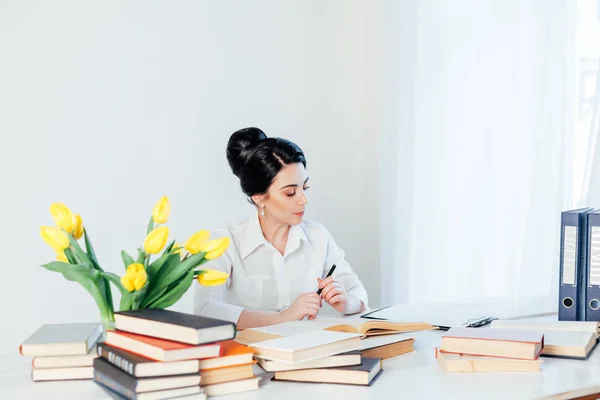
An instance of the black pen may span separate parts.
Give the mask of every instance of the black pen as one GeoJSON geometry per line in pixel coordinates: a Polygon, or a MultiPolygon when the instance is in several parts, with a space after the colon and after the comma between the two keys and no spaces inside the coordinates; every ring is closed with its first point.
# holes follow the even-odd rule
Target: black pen
{"type": "MultiPolygon", "coordinates": [[[[330,270],[325,278],[326,279],[331,276],[336,268],[336,267],[335,263],[330,270]]],[[[323,289],[324,288],[320,288],[319,290],[318,288],[317,294],[319,294],[320,295],[323,289]]]]}

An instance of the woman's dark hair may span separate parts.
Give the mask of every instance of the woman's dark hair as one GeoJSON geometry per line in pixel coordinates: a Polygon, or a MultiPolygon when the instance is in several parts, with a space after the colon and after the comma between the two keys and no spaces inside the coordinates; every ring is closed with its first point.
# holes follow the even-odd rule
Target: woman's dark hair
{"type": "Polygon", "coordinates": [[[279,171],[286,165],[297,163],[302,163],[306,168],[306,161],[303,151],[293,142],[280,138],[268,138],[262,130],[254,127],[249,127],[234,132],[229,139],[226,152],[228,162],[233,173],[239,178],[242,190],[250,199],[253,195],[266,193],[279,171]]]}

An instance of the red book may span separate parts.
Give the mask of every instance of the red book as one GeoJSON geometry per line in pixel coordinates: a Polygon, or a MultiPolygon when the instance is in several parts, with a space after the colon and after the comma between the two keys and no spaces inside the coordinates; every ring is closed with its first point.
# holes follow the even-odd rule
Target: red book
{"type": "Polygon", "coordinates": [[[131,352],[153,360],[162,361],[172,361],[218,357],[222,354],[222,349],[221,344],[217,343],[202,345],[193,345],[147,336],[127,332],[111,330],[107,331],[105,343],[123,350],[131,352]]]}

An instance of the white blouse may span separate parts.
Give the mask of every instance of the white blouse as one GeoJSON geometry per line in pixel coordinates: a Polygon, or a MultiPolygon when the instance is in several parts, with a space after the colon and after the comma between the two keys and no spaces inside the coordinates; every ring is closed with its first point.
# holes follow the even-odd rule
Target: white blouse
{"type": "MultiPolygon", "coordinates": [[[[320,223],[305,221],[290,228],[287,244],[283,256],[265,239],[261,229],[257,213],[243,222],[228,222],[226,230],[216,231],[210,236],[215,237],[229,236],[231,240],[230,245],[224,254],[218,258],[205,263],[203,267],[220,270],[230,274],[225,285],[206,287],[195,284],[194,303],[194,314],[236,322],[243,309],[281,311],[290,306],[300,294],[318,291],[317,277],[324,278],[332,266],[337,265],[333,275],[335,279],[346,291],[349,297],[354,296],[367,307],[368,299],[366,290],[344,257],[344,252],[338,247],[325,227],[320,223]]],[[[346,310],[346,312],[357,312],[361,310],[346,310]]],[[[356,302],[348,301],[348,306],[356,302]]]]}

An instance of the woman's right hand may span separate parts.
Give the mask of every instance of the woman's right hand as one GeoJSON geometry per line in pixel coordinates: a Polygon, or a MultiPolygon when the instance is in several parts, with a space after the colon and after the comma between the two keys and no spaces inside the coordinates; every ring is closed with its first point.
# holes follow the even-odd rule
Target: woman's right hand
{"type": "Polygon", "coordinates": [[[307,315],[309,320],[315,319],[322,304],[320,295],[314,292],[310,292],[299,295],[289,308],[281,312],[284,321],[302,320],[307,315]]]}

